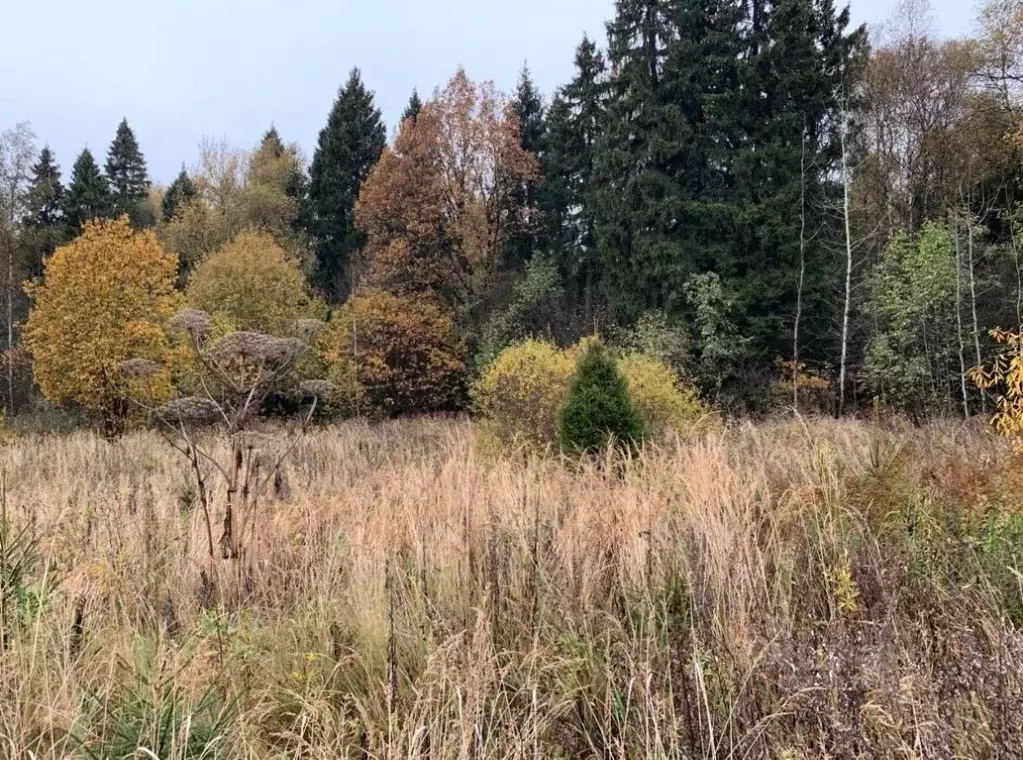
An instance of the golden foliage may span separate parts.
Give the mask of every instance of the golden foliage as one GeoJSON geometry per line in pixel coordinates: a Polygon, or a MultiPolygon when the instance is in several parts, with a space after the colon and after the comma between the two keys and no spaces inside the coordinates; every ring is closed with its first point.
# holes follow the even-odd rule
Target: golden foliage
{"type": "Polygon", "coordinates": [[[1006,350],[997,356],[989,369],[981,366],[973,368],[970,373],[971,380],[983,391],[1000,388],[1001,392],[996,398],[997,410],[991,420],[991,424],[999,434],[1011,440],[1016,451],[1023,451],[1023,335],[1009,331],[996,329],[989,332],[995,341],[1006,346],[1006,350]]]}
{"type": "Polygon", "coordinates": [[[626,379],[631,399],[643,418],[647,436],[657,438],[671,431],[682,430],[694,426],[710,414],[710,410],[700,399],[695,390],[684,386],[677,372],[659,360],[643,354],[631,353],[622,358],[619,363],[620,370],[626,379]]]}
{"type": "Polygon", "coordinates": [[[540,448],[554,443],[557,437],[557,411],[564,401],[576,364],[574,356],[545,341],[527,340],[512,346],[500,353],[473,385],[471,391],[474,408],[492,434],[503,440],[540,448]]]}
{"type": "Polygon", "coordinates": [[[407,300],[382,292],[373,292],[349,300],[336,312],[328,330],[319,339],[324,357],[331,366],[331,380],[340,386],[351,388],[353,376],[361,388],[370,411],[375,414],[392,415],[443,410],[456,407],[461,401],[465,368],[463,357],[465,347],[455,338],[452,320],[432,304],[407,300]]]}
{"type": "MultiPolygon", "coordinates": [[[[176,258],[166,253],[151,231],[134,232],[125,216],[117,220],[89,222],[79,237],[59,249],[46,261],[44,283],[27,288],[35,301],[25,329],[25,342],[33,354],[35,378],[46,398],[58,404],[76,403],[101,414],[109,423],[125,415],[126,409],[117,367],[126,360],[138,358],[161,362],[169,349],[164,325],[180,305],[181,298],[174,288],[177,269],[176,258]]],[[[170,372],[162,367],[156,374],[139,379],[122,379],[135,396],[159,399],[171,395],[170,372]]]]}
{"type": "Polygon", "coordinates": [[[298,262],[287,254],[268,234],[247,232],[239,235],[231,242],[202,261],[189,279],[186,294],[192,305],[213,315],[223,315],[239,330],[252,330],[278,335],[285,333],[298,318],[322,314],[323,308],[313,297],[298,262]]]}
{"type": "Polygon", "coordinates": [[[519,126],[512,106],[500,98],[491,82],[475,85],[460,68],[447,86],[426,103],[416,118],[402,124],[393,148],[387,148],[362,187],[356,210],[357,226],[369,236],[365,253],[368,282],[401,295],[427,295],[460,317],[471,311],[495,271],[509,237],[534,223],[521,200],[520,187],[540,178],[536,157],[521,148],[519,126]]]}

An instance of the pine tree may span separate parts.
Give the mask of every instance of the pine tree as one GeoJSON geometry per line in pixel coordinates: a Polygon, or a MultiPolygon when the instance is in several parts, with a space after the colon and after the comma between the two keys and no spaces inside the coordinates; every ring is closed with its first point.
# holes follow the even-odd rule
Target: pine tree
{"type": "Polygon", "coordinates": [[[162,204],[163,217],[165,221],[170,221],[180,209],[184,208],[199,193],[196,187],[183,165],[179,174],[164,193],[162,204]]]}
{"type": "Polygon", "coordinates": [[[147,196],[150,184],[147,174],[146,164],[134,134],[126,120],[122,119],[108,152],[106,163],[106,174],[110,189],[115,217],[126,213],[136,229],[151,225],[153,221],[147,203],[147,196]]]}
{"type": "MultiPolygon", "coordinates": [[[[515,97],[512,106],[518,121],[521,148],[538,157],[542,155],[542,144],[544,133],[544,119],[545,111],[543,100],[532,79],[528,66],[524,66],[520,74],[515,97]]],[[[536,224],[530,229],[524,230],[510,240],[507,254],[509,266],[519,268],[530,259],[534,252],[543,242],[540,226],[536,224]]],[[[528,183],[519,189],[517,196],[519,202],[539,221],[539,190],[536,183],[528,183]]]]}
{"type": "Polygon", "coordinates": [[[574,78],[556,94],[547,113],[541,160],[545,182],[539,191],[548,234],[549,246],[555,253],[565,280],[570,285],[572,297],[583,300],[585,321],[589,324],[593,311],[597,281],[596,238],[593,215],[593,176],[596,148],[603,126],[606,105],[605,60],[594,42],[585,37],[576,50],[574,78]]]}
{"type": "Polygon", "coordinates": [[[412,94],[401,118],[401,123],[403,123],[410,118],[415,119],[418,115],[422,108],[423,104],[419,96],[417,89],[414,89],[412,94]]]}
{"type": "Polygon", "coordinates": [[[65,239],[65,222],[63,210],[64,189],[61,183],[61,172],[48,145],[43,147],[37,163],[32,167],[32,177],[27,196],[27,213],[23,221],[27,233],[26,256],[27,275],[33,278],[42,274],[42,260],[54,251],[65,239]]]}
{"type": "Polygon", "coordinates": [[[74,164],[71,181],[65,194],[64,210],[65,218],[70,236],[76,236],[86,221],[97,218],[102,219],[110,218],[113,214],[113,204],[107,179],[103,176],[90,151],[87,147],[81,153],[74,164]]]}
{"type": "Polygon", "coordinates": [[[360,187],[371,168],[379,158],[386,141],[385,130],[379,109],[375,107],[373,94],[365,88],[358,69],[353,69],[346,85],[341,89],[329,115],[326,127],[320,132],[311,167],[308,208],[309,233],[316,245],[318,283],[332,300],[340,300],[348,293],[345,278],[350,257],[364,245],[364,237],[354,226],[354,209],[360,187]]]}

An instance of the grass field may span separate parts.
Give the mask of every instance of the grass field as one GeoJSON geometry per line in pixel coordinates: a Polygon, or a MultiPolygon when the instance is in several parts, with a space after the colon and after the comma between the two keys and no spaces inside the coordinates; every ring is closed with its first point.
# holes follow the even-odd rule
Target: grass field
{"type": "MultiPolygon", "coordinates": [[[[353,423],[307,435],[284,463],[282,488],[258,501],[242,561],[210,560],[205,524],[186,461],[153,434],[137,433],[113,444],[88,434],[21,439],[2,450],[7,529],[0,578],[5,587],[3,652],[0,656],[0,757],[315,758],[994,758],[1023,756],[1023,470],[1005,445],[974,424],[911,428],[854,421],[767,422],[649,448],[633,460],[574,461],[485,453],[468,422],[426,420],[369,426],[353,423]]],[[[222,483],[213,489],[214,532],[225,502],[222,483]]]]}

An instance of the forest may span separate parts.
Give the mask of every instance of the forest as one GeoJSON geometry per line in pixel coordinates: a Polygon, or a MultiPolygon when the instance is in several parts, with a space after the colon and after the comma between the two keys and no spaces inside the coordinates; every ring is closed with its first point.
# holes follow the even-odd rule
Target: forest
{"type": "MultiPolygon", "coordinates": [[[[393,310],[437,309],[450,323],[451,359],[464,367],[458,389],[387,414],[469,409],[468,386],[504,347],[530,337],[569,347],[588,334],[625,349],[654,331],[671,349],[667,361],[705,401],[730,414],[765,413],[785,406],[833,415],[865,408],[875,398],[915,419],[978,413],[990,405],[968,376],[1000,350],[989,331],[1019,327],[1023,52],[1018,3],[993,0],[979,11],[974,37],[940,41],[921,29],[924,6],[906,4],[875,43],[830,2],[731,3],[643,2],[619,2],[604,40],[583,39],[576,50],[574,78],[545,98],[524,68],[516,91],[506,96],[461,70],[425,100],[413,92],[392,139],[357,68],[339,90],[310,161],[271,126],[258,146],[245,150],[213,138],[201,144],[198,159],[165,188],[150,183],[143,153],[126,119],[118,125],[102,166],[87,148],[76,157],[66,184],[57,158],[26,122],[4,131],[0,151],[0,234],[6,263],[4,405],[8,417],[57,405],[87,411],[96,388],[55,392],[27,327],[33,288],[45,288],[44,267],[56,249],[75,240],[89,221],[127,217],[133,230],[150,232],[176,263],[175,286],[189,302],[243,330],[280,329],[285,320],[357,313],[362,295],[389,294],[393,310]]],[[[83,322],[97,306],[77,299],[73,281],[68,293],[83,322]]],[[[85,362],[97,355],[80,334],[73,339],[85,362]]],[[[122,351],[99,362],[133,358],[122,351]]]]}
{"type": "Polygon", "coordinates": [[[571,80],[543,94],[526,66],[511,94],[461,67],[431,93],[412,92],[399,124],[387,125],[358,67],[342,83],[310,156],[270,123],[257,146],[206,138],[166,187],[153,181],[129,115],[116,126],[107,153],[58,157],[26,121],[0,133],[0,757],[39,760],[437,760],[538,759],[769,760],[1023,758],[1023,262],[1023,6],[1019,0],[983,0],[969,36],[942,40],[929,31],[925,3],[904,2],[883,29],[855,28],[832,0],[617,0],[604,37],[578,43],[571,80]]]}

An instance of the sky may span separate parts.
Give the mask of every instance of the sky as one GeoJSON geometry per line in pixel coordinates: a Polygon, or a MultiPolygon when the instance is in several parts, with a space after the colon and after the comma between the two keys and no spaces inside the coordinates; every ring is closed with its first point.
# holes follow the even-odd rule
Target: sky
{"type": "MultiPolygon", "coordinates": [[[[0,131],[29,120],[40,145],[48,144],[55,152],[66,182],[78,152],[87,145],[101,164],[120,120],[127,117],[139,141],[154,181],[167,184],[184,165],[194,165],[202,137],[225,138],[237,147],[253,147],[272,123],[286,141],[297,141],[309,158],[333,101],[352,67],[359,66],[391,132],[415,87],[425,98],[461,64],[472,79],[492,79],[501,91],[510,92],[526,62],[538,86],[546,95],[571,78],[573,51],[584,33],[604,43],[604,23],[612,14],[614,0],[177,0],[153,3],[124,0],[3,0],[4,43],[0,46],[0,131]]],[[[949,38],[970,33],[974,0],[931,0],[934,30],[949,38]]],[[[853,21],[874,26],[888,17],[895,0],[850,0],[853,21]]]]}

